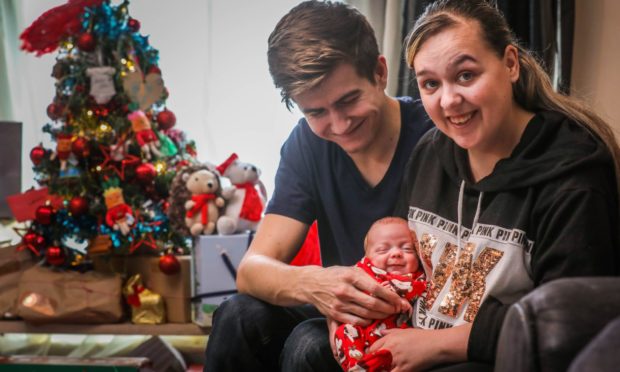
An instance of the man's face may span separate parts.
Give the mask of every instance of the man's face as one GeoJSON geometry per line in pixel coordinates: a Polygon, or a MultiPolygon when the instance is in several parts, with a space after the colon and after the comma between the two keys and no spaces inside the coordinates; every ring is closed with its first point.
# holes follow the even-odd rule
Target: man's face
{"type": "Polygon", "coordinates": [[[402,275],[415,272],[419,267],[419,261],[416,254],[415,243],[413,236],[406,224],[396,223],[389,223],[385,224],[380,224],[372,227],[368,234],[367,240],[366,257],[371,261],[373,265],[390,273],[402,275]]]}
{"type": "Polygon", "coordinates": [[[337,66],[324,80],[321,84],[314,88],[293,97],[293,99],[304,114],[312,131],[319,137],[337,144],[348,154],[362,153],[369,149],[381,128],[381,123],[387,109],[386,97],[384,91],[387,79],[387,70],[384,57],[380,57],[376,68],[374,84],[367,79],[359,76],[351,64],[344,63],[337,66]]]}

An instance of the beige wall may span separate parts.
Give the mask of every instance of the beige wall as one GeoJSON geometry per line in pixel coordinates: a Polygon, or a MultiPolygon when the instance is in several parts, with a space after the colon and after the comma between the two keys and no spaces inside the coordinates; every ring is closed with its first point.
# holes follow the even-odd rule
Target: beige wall
{"type": "Polygon", "coordinates": [[[571,89],[573,94],[584,99],[592,105],[598,114],[608,121],[614,128],[616,135],[620,140],[620,0],[576,0],[576,10],[574,51],[571,89]]]}

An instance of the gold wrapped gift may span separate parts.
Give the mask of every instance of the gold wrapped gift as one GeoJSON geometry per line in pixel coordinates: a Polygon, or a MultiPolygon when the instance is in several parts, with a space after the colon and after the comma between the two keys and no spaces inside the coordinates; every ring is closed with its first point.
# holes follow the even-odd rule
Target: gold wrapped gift
{"type": "Polygon", "coordinates": [[[131,305],[132,315],[132,322],[135,324],[160,324],[165,322],[165,311],[163,297],[159,294],[155,293],[144,287],[140,274],[135,274],[128,279],[123,288],[123,294],[128,304],[131,305]]]}

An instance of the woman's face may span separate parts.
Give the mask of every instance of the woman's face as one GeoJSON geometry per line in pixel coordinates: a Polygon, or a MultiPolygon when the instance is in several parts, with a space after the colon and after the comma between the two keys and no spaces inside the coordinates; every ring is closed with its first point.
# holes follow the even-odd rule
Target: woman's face
{"type": "Polygon", "coordinates": [[[413,66],[424,107],[437,127],[464,149],[483,152],[494,151],[506,145],[506,139],[502,132],[514,121],[516,103],[513,102],[512,85],[519,77],[518,52],[513,45],[508,46],[501,57],[489,48],[482,37],[479,24],[475,21],[464,20],[460,19],[457,24],[446,29],[431,37],[422,44],[413,61],[413,66]]]}

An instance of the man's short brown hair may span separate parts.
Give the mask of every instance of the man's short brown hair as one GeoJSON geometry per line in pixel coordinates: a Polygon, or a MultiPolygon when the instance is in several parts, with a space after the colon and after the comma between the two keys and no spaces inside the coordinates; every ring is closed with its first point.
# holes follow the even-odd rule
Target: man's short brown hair
{"type": "Polygon", "coordinates": [[[374,71],[378,61],[379,51],[374,32],[367,20],[358,10],[343,3],[311,0],[303,2],[292,9],[279,21],[268,40],[268,57],[269,69],[276,88],[281,89],[282,100],[290,110],[292,106],[292,97],[315,87],[340,63],[349,63],[354,66],[358,74],[374,83],[374,71]]]}

